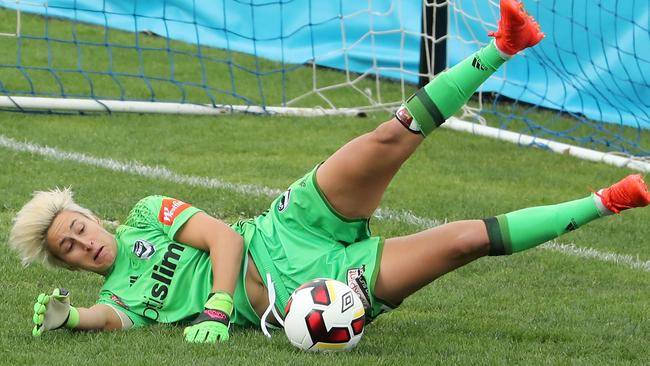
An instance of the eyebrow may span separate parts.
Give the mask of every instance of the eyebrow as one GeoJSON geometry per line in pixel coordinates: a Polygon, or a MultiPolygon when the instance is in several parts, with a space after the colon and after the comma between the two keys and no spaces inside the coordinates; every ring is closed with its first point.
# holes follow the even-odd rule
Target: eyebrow
{"type": "MultiPolygon", "coordinates": [[[[76,218],[74,219],[73,219],[69,227],[69,228],[71,231],[74,225],[77,220],[76,218]]],[[[59,243],[59,247],[61,247],[62,246],[64,241],[65,241],[66,237],[65,237],[61,239],[59,243]]]]}

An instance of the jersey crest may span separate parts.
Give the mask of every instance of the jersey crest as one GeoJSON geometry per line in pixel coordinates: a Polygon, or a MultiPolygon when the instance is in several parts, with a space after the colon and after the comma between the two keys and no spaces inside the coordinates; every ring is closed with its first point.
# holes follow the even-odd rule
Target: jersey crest
{"type": "Polygon", "coordinates": [[[179,200],[166,198],[167,199],[163,199],[158,218],[161,223],[171,226],[176,218],[186,209],[191,206],[184,202],[179,200]]]}
{"type": "Polygon", "coordinates": [[[283,193],[282,197],[279,202],[277,207],[278,211],[279,212],[283,212],[288,207],[290,199],[291,189],[289,189],[283,193]]]}
{"type": "Polygon", "coordinates": [[[143,239],[134,241],[133,250],[134,254],[141,259],[145,260],[151,258],[155,254],[156,250],[154,245],[143,239]]]}

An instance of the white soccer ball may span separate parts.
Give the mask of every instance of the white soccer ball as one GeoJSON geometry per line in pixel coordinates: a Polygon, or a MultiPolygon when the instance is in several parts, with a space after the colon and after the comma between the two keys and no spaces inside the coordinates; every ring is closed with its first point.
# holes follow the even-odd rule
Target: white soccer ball
{"type": "Polygon", "coordinates": [[[357,294],[349,287],[343,283],[332,279],[317,279],[304,284],[294,291],[286,306],[285,313],[284,328],[289,341],[295,346],[303,350],[316,351],[330,351],[349,350],[355,347],[363,335],[365,320],[365,313],[363,305],[357,294]]]}

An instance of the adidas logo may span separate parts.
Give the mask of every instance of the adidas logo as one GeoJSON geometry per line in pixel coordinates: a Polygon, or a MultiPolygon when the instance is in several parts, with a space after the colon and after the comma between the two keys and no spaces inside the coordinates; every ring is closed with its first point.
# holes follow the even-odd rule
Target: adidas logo
{"type": "Polygon", "coordinates": [[[572,231],[578,228],[578,226],[575,220],[576,219],[571,219],[570,223],[566,226],[565,231],[567,232],[572,231]]]}
{"type": "Polygon", "coordinates": [[[139,277],[139,275],[135,275],[133,276],[129,276],[129,278],[130,286],[131,286],[136,282],[139,277]]]}
{"type": "Polygon", "coordinates": [[[477,69],[484,71],[487,70],[487,67],[486,67],[480,63],[480,60],[475,56],[472,61],[472,66],[477,69]]]}

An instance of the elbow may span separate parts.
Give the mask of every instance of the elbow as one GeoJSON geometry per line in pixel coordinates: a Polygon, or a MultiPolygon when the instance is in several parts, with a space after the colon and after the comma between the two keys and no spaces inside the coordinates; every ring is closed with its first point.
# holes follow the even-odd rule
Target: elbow
{"type": "Polygon", "coordinates": [[[120,330],[122,329],[122,325],[120,324],[116,324],[111,322],[107,322],[101,329],[103,330],[101,331],[109,331],[120,330]]]}

